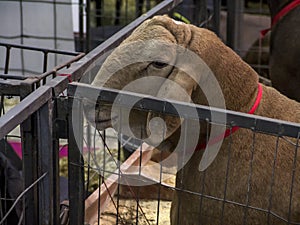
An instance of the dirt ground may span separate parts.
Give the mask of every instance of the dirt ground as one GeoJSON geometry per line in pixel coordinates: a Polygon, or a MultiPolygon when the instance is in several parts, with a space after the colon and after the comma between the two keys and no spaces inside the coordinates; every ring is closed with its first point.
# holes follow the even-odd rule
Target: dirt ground
{"type": "Polygon", "coordinates": [[[115,198],[113,203],[112,201],[106,212],[103,213],[100,217],[99,223],[95,223],[94,225],[117,225],[115,224],[126,225],[136,224],[145,225],[152,225],[157,224],[170,225],[170,213],[171,201],[167,201],[161,200],[159,202],[156,200],[141,200],[137,201],[130,199],[119,199],[119,204],[117,204],[117,199],[115,198]],[[117,209],[118,207],[118,213],[119,217],[117,222],[117,209]],[[116,206],[119,205],[119,207],[116,206]]]}
{"type": "MultiPolygon", "coordinates": [[[[157,224],[170,225],[170,214],[171,202],[174,190],[175,182],[175,173],[174,168],[168,168],[167,173],[163,173],[162,177],[167,177],[161,184],[157,183],[144,186],[136,186],[120,185],[118,193],[115,195],[99,218],[99,222],[93,224],[108,225],[128,225],[132,224],[151,225],[157,224]]],[[[153,167],[151,171],[145,170],[143,174],[146,177],[155,179],[155,175],[159,173],[158,168],[153,167]]],[[[148,165],[154,163],[149,160],[148,165]]]]}

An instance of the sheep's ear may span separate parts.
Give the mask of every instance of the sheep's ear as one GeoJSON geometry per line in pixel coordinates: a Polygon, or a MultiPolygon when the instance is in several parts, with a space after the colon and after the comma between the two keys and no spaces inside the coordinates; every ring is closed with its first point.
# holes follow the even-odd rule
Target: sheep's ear
{"type": "Polygon", "coordinates": [[[153,17],[152,22],[151,20],[151,25],[158,25],[162,26],[170,32],[175,38],[178,44],[182,46],[187,47],[191,39],[192,35],[191,30],[189,25],[179,21],[176,21],[165,15],[163,16],[157,16],[153,17]]]}

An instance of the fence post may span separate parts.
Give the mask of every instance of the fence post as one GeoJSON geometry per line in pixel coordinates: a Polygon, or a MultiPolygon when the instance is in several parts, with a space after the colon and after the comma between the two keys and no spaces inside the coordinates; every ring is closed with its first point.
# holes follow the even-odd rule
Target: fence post
{"type": "Polygon", "coordinates": [[[213,19],[213,29],[215,33],[219,36],[220,36],[220,24],[221,16],[220,18],[221,6],[221,0],[213,0],[213,14],[214,12],[213,19]]]}
{"type": "Polygon", "coordinates": [[[70,211],[69,216],[70,220],[70,224],[75,225],[80,225],[84,224],[84,202],[85,198],[84,181],[84,168],[83,170],[84,162],[81,153],[83,146],[83,125],[82,104],[80,100],[71,98],[69,100],[69,104],[68,125],[69,129],[68,136],[68,173],[69,195],[69,199],[70,211]]]}
{"type": "Polygon", "coordinates": [[[227,3],[227,45],[233,49],[235,51],[239,49],[241,37],[241,26],[243,17],[244,1],[244,0],[237,1],[235,0],[228,0],[227,3]]]}
{"type": "Polygon", "coordinates": [[[39,224],[43,225],[46,224],[59,224],[59,181],[58,150],[53,144],[53,114],[54,102],[50,100],[37,111],[37,131],[38,139],[37,137],[38,145],[37,153],[38,157],[38,177],[42,176],[45,172],[47,174],[39,183],[38,187],[39,217],[39,224]]]}
{"type": "MultiPolygon", "coordinates": [[[[37,175],[37,134],[36,123],[37,119],[36,116],[36,112],[25,121],[21,125],[22,147],[22,162],[23,166],[22,167],[24,183],[24,189],[28,187],[37,180],[38,176],[37,175]]],[[[38,194],[37,185],[33,186],[24,196],[23,203],[23,209],[24,213],[23,222],[25,225],[30,224],[34,225],[38,223],[38,194]]],[[[22,89],[20,91],[20,99],[23,99],[29,94],[33,91],[33,87],[30,85],[22,85],[22,89]]]]}

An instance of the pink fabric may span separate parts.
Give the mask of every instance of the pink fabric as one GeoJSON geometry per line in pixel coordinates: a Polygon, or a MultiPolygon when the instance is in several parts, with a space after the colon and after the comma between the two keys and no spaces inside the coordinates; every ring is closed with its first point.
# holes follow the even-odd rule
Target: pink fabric
{"type": "MultiPolygon", "coordinates": [[[[22,147],[21,142],[13,141],[9,141],[9,143],[16,153],[20,158],[21,160],[22,158],[22,147]]],[[[60,158],[67,157],[68,155],[68,146],[66,145],[62,145],[64,146],[60,146],[59,156],[60,158]]],[[[85,147],[84,150],[84,152],[87,152],[88,150],[89,149],[85,147]]]]}

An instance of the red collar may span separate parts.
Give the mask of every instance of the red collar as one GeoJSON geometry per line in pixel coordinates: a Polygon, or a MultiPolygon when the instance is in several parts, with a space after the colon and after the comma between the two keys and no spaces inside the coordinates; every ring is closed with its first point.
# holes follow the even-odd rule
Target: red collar
{"type": "Polygon", "coordinates": [[[264,37],[268,31],[270,31],[272,27],[274,27],[283,16],[284,16],[290,11],[295,8],[299,5],[300,5],[300,0],[295,0],[293,1],[281,9],[272,19],[271,24],[271,28],[266,29],[261,31],[262,38],[263,37],[264,37]]]}
{"type": "MultiPolygon", "coordinates": [[[[226,129],[224,133],[214,138],[207,143],[203,143],[198,145],[197,146],[195,150],[196,151],[202,150],[205,149],[209,144],[209,146],[214,144],[222,140],[230,135],[239,129],[239,127],[238,126],[234,126],[234,127],[226,129]]],[[[258,107],[261,101],[262,97],[262,87],[260,83],[258,85],[258,91],[255,103],[254,104],[250,110],[249,110],[248,114],[254,114],[254,113],[258,107]]]]}

